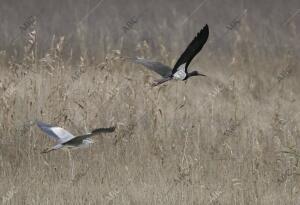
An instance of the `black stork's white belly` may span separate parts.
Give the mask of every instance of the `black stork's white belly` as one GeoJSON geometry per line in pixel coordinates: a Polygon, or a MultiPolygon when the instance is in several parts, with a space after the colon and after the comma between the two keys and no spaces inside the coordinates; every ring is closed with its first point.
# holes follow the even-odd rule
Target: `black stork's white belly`
{"type": "Polygon", "coordinates": [[[183,80],[185,79],[187,75],[185,71],[185,64],[182,64],[173,75],[173,79],[178,80],[183,80]]]}

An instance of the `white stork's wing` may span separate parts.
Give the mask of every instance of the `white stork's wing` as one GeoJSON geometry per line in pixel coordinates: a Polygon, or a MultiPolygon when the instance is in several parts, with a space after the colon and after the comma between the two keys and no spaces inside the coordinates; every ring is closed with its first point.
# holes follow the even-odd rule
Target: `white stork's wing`
{"type": "Polygon", "coordinates": [[[134,58],[131,58],[132,62],[137,63],[135,64],[140,64],[144,66],[150,70],[151,70],[157,73],[163,77],[167,77],[172,74],[172,69],[170,67],[159,62],[154,61],[138,57],[134,58]]]}
{"type": "Polygon", "coordinates": [[[69,140],[63,142],[62,144],[69,144],[67,143],[76,144],[80,144],[82,141],[83,140],[99,133],[109,133],[114,132],[116,127],[111,127],[107,128],[98,128],[94,130],[90,133],[88,133],[84,135],[77,136],[69,140]]]}
{"type": "Polygon", "coordinates": [[[40,129],[44,132],[51,138],[55,140],[60,143],[63,143],[70,140],[74,138],[75,136],[70,133],[62,128],[60,127],[54,126],[38,121],[37,124],[40,129]]]}

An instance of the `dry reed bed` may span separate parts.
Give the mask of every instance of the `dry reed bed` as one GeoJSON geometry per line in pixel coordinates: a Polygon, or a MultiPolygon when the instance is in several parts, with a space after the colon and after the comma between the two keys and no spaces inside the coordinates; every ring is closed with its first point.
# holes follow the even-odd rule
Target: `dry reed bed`
{"type": "MultiPolygon", "coordinates": [[[[105,48],[104,58],[88,58],[88,47],[81,41],[82,58],[74,64],[69,54],[63,53],[65,42],[60,38],[56,38],[47,53],[41,57],[34,55],[20,61],[1,54],[1,87],[0,146],[0,194],[3,204],[296,204],[300,202],[299,177],[299,108],[296,103],[300,98],[297,80],[299,76],[297,54],[290,54],[284,47],[279,54],[273,49],[257,49],[253,43],[250,27],[245,20],[238,31],[232,31],[230,52],[224,54],[210,42],[192,65],[196,67],[201,64],[204,72],[210,77],[190,79],[187,83],[173,82],[158,88],[150,88],[150,81],[157,76],[138,66],[128,62],[121,56],[128,56],[126,45],[119,47],[120,51],[113,51],[113,43],[105,48]],[[88,149],[73,151],[70,157],[65,151],[59,151],[46,155],[41,155],[40,151],[51,143],[32,123],[37,119],[60,125],[70,130],[75,134],[101,126],[117,125],[117,133],[95,137],[97,142],[88,149]]],[[[162,37],[158,37],[159,45],[152,48],[149,42],[143,41],[134,45],[135,53],[141,56],[154,56],[168,63],[174,63],[181,45],[164,42],[162,37]]],[[[176,40],[184,39],[179,35],[176,40]]]]}

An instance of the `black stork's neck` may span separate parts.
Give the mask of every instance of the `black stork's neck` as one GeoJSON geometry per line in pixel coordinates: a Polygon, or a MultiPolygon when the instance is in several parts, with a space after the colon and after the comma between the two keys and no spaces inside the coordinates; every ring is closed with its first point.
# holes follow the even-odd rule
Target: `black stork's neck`
{"type": "Polygon", "coordinates": [[[189,73],[187,73],[187,75],[186,79],[193,76],[207,76],[203,74],[202,74],[197,71],[193,71],[189,73]]]}

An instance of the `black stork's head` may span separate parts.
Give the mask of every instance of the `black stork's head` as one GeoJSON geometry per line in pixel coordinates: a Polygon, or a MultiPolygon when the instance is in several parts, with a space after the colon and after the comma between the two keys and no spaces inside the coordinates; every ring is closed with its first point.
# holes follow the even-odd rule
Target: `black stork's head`
{"type": "Polygon", "coordinates": [[[207,76],[204,74],[202,74],[197,71],[193,71],[187,74],[187,78],[188,78],[192,76],[207,76]]]}

